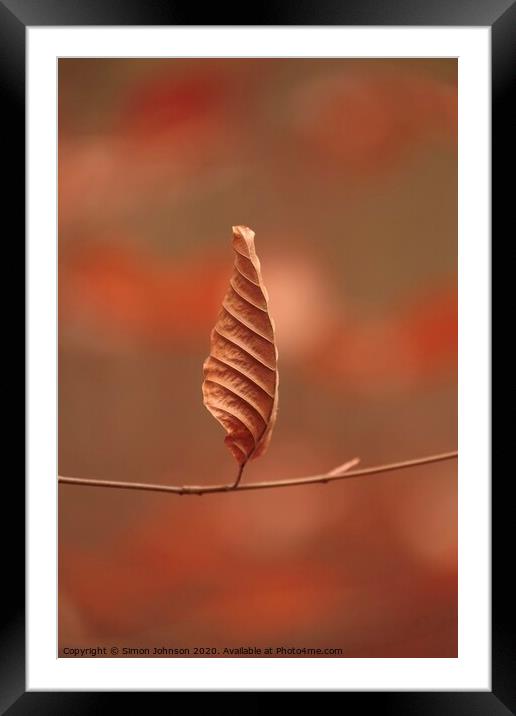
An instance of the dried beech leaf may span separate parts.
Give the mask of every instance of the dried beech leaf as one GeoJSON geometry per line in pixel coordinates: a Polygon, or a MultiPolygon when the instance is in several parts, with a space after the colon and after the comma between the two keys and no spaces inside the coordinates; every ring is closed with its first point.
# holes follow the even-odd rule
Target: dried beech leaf
{"type": "Polygon", "coordinates": [[[203,399],[205,405],[226,431],[225,442],[242,468],[249,459],[262,455],[269,443],[277,412],[278,392],[277,351],[275,340],[274,324],[268,312],[268,296],[261,274],[260,262],[256,254],[253,230],[243,226],[234,226],[233,231],[233,248],[235,252],[234,270],[216,323],[211,335],[210,355],[204,363],[203,399]]]}

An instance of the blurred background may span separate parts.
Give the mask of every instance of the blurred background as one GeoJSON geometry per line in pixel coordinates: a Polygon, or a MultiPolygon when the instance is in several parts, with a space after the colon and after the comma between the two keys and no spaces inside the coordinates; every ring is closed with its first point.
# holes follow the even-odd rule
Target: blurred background
{"type": "MultiPolygon", "coordinates": [[[[232,270],[231,226],[238,223],[253,227],[277,332],[280,379],[279,415],[268,453],[247,466],[243,481],[289,478],[323,472],[357,455],[364,467],[456,449],[457,441],[457,66],[455,60],[346,60],[273,59],[195,60],[67,59],[59,61],[59,472],[66,476],[176,484],[207,484],[233,481],[237,466],[223,442],[224,432],[201,403],[202,364],[209,351],[209,336],[232,270]]],[[[61,485],[59,491],[59,645],[63,647],[205,647],[272,646],[341,648],[348,657],[452,657],[457,655],[457,510],[455,461],[332,484],[200,498],[61,485]]]]}

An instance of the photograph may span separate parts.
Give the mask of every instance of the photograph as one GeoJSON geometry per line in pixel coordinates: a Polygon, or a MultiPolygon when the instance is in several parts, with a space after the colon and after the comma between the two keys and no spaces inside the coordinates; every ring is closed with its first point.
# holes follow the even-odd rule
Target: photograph
{"type": "Polygon", "coordinates": [[[345,707],[412,716],[505,716],[516,711],[514,610],[509,589],[512,535],[510,480],[494,471],[498,435],[493,428],[493,307],[497,301],[492,266],[510,236],[512,109],[514,89],[516,0],[383,3],[247,8],[248,18],[218,5],[204,18],[174,2],[0,0],[0,84],[7,178],[3,201],[12,226],[5,239],[25,252],[25,465],[3,480],[5,605],[0,622],[0,716],[111,715],[115,701],[128,713],[170,710],[178,693],[337,692],[345,707]]]}
{"type": "Polygon", "coordinates": [[[224,58],[60,57],[57,62],[58,406],[58,659],[96,658],[311,659],[458,658],[458,58],[224,58]]]}

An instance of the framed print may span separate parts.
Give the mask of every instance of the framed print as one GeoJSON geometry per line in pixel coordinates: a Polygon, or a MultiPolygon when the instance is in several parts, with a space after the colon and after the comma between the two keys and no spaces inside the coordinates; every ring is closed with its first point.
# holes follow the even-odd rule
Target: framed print
{"type": "Polygon", "coordinates": [[[491,219],[496,230],[508,208],[508,186],[497,179],[508,162],[509,120],[504,105],[514,72],[514,3],[347,5],[338,9],[275,11],[260,19],[196,18],[176,4],[4,2],[0,4],[6,132],[15,147],[10,188],[14,216],[27,232],[27,477],[6,481],[6,502],[25,514],[25,537],[8,527],[12,607],[3,614],[0,681],[2,713],[103,713],[112,698],[167,698],[176,691],[332,691],[401,713],[504,714],[515,710],[514,639],[503,558],[508,530],[506,484],[491,479],[491,219]]]}

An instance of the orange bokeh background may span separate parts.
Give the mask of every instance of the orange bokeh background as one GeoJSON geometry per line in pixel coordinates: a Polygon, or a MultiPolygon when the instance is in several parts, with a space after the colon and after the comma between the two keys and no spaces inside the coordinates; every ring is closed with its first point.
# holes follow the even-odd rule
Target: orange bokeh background
{"type": "MultiPolygon", "coordinates": [[[[245,469],[244,481],[288,478],[322,472],[358,454],[365,466],[455,449],[457,438],[457,71],[456,60],[121,60],[69,59],[59,61],[59,472],[65,475],[129,481],[208,484],[234,480],[236,465],[223,443],[223,432],[201,403],[202,363],[209,350],[209,336],[232,269],[231,225],[244,224],[253,227],[277,332],[280,378],[279,416],[268,453],[245,469]]],[[[457,506],[456,463],[444,463],[347,482],[270,491],[188,497],[61,485],[59,489],[59,654],[67,647],[338,647],[349,657],[448,657],[457,655],[457,506]]]]}

